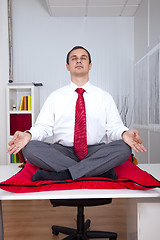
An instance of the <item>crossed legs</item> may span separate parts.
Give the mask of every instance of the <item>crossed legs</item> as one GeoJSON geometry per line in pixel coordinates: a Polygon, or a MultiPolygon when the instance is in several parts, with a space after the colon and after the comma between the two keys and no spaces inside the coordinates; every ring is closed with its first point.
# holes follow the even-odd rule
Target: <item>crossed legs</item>
{"type": "MultiPolygon", "coordinates": [[[[130,157],[131,153],[131,149],[123,140],[119,140],[106,144],[100,144],[96,145],[88,146],[88,153],[81,161],[75,156],[73,147],[69,147],[63,146],[59,144],[52,144],[39,141],[30,141],[27,145],[23,150],[24,155],[30,163],[35,165],[39,167],[44,170],[51,171],[50,175],[53,180],[77,179],[78,178],[88,176],[99,176],[109,171],[115,167],[123,163],[130,157]]],[[[40,170],[40,173],[48,174],[47,172],[40,170]]],[[[43,180],[43,177],[39,179],[43,180]]]]}

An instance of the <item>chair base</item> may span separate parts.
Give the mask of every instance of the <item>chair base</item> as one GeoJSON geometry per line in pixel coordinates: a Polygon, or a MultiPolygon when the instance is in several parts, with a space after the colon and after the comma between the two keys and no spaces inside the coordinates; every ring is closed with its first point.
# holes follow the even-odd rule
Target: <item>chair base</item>
{"type": "Polygon", "coordinates": [[[108,238],[110,240],[116,240],[117,238],[117,234],[112,232],[100,231],[88,231],[86,230],[80,233],[77,232],[77,230],[70,228],[58,226],[54,225],[53,227],[52,225],[52,233],[55,235],[59,235],[57,234],[62,233],[68,235],[70,235],[62,239],[65,240],[84,240],[98,238],[108,238]]]}
{"type": "Polygon", "coordinates": [[[99,231],[87,231],[87,230],[90,226],[91,221],[88,219],[85,223],[84,220],[84,207],[82,206],[78,206],[77,223],[77,229],[53,225],[52,228],[52,233],[55,235],[59,235],[57,234],[62,233],[70,236],[65,237],[63,240],[84,240],[98,238],[107,238],[110,240],[116,240],[117,238],[117,234],[113,232],[99,231]]]}

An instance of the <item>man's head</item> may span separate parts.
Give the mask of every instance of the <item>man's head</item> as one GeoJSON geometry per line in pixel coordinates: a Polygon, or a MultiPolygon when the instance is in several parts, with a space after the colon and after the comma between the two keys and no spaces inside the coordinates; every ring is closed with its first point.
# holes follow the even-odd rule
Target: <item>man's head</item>
{"type": "Polygon", "coordinates": [[[91,56],[88,50],[81,46],[76,46],[74,47],[68,52],[66,60],[66,63],[69,64],[69,59],[71,52],[78,49],[82,49],[86,51],[88,55],[89,61],[89,65],[91,62],[91,56]]]}
{"type": "Polygon", "coordinates": [[[71,81],[77,85],[78,86],[82,86],[89,81],[89,71],[90,71],[92,66],[91,59],[89,52],[84,48],[79,46],[76,47],[75,47],[68,53],[67,58],[67,63],[66,65],[67,69],[70,73],[71,77],[71,81]]]}

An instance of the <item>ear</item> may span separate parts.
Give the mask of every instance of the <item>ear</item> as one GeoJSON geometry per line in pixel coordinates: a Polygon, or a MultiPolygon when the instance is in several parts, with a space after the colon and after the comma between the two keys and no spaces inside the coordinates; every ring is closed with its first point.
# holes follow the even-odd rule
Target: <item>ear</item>
{"type": "Polygon", "coordinates": [[[66,64],[66,67],[68,71],[70,71],[70,67],[69,64],[66,64]]]}
{"type": "Polygon", "coordinates": [[[92,67],[92,63],[90,63],[89,65],[89,69],[90,71],[92,67]]]}

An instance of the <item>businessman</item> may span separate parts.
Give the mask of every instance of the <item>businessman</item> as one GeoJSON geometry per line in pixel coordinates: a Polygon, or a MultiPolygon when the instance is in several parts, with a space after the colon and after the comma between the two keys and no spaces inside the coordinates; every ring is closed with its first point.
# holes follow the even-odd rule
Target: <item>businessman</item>
{"type": "Polygon", "coordinates": [[[66,63],[67,70],[70,72],[71,82],[70,84],[53,92],[47,99],[42,108],[34,126],[30,130],[23,132],[17,131],[12,139],[9,143],[8,154],[17,153],[22,149],[27,161],[41,168],[33,176],[33,181],[44,180],[61,180],[76,179],[81,177],[98,176],[116,179],[116,174],[113,168],[125,162],[131,156],[131,148],[136,152],[145,152],[146,150],[142,143],[139,133],[136,129],[130,130],[124,126],[112,97],[109,93],[99,88],[92,85],[89,80],[89,72],[92,68],[91,55],[84,47],[76,46],[67,54],[66,63]],[[43,141],[49,136],[53,136],[53,144],[43,141]]]}

